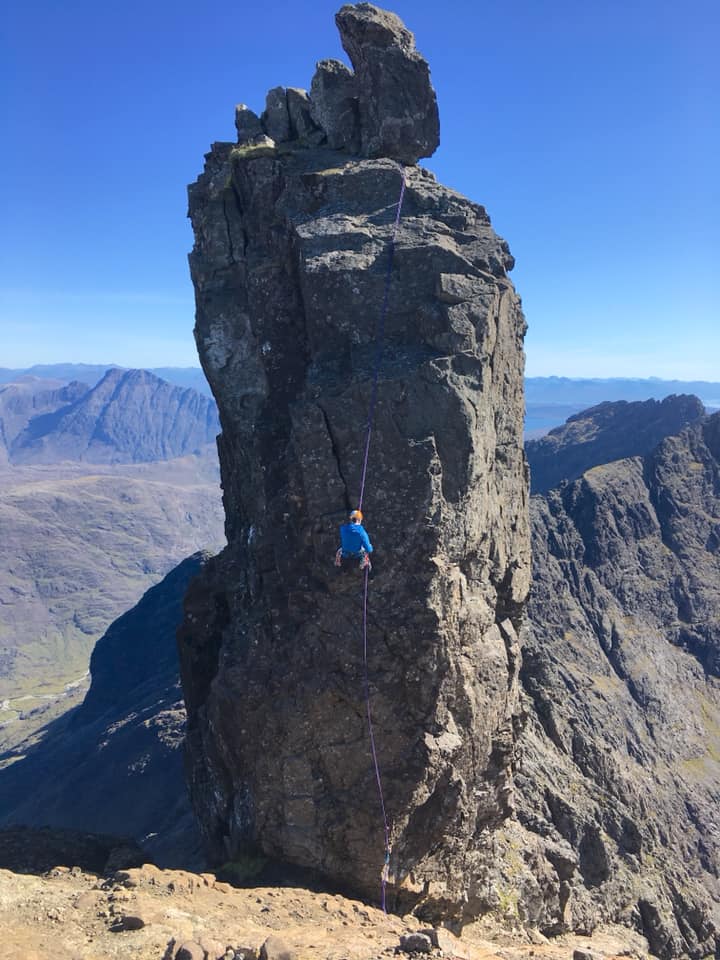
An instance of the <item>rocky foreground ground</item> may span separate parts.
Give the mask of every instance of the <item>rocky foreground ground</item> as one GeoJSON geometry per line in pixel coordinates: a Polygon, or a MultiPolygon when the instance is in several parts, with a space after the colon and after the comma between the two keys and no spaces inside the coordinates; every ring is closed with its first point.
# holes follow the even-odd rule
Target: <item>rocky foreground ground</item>
{"type": "Polygon", "coordinates": [[[41,876],[0,870],[0,957],[4,960],[237,960],[359,960],[400,955],[464,958],[470,960],[498,957],[506,959],[588,960],[623,956],[644,957],[647,943],[626,929],[608,928],[596,931],[592,938],[572,936],[549,941],[538,933],[518,935],[472,924],[459,938],[448,930],[423,927],[414,917],[387,916],[374,907],[333,894],[311,892],[305,889],[264,887],[240,889],[216,880],[215,875],[163,870],[147,864],[103,877],[76,867],[58,866],[41,876]]]}

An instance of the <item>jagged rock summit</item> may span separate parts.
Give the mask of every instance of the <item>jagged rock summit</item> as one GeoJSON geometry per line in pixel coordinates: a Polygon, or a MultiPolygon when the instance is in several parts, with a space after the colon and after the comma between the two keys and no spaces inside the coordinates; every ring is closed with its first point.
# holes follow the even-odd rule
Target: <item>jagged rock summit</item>
{"type": "Polygon", "coordinates": [[[413,35],[396,15],[368,3],[344,5],[335,17],[342,43],[354,67],[354,72],[339,60],[323,60],[318,63],[309,94],[301,89],[276,87],[268,92],[265,112],[259,117],[242,103],[236,109],[236,125],[239,143],[258,148],[299,140],[312,145],[325,145],[364,157],[385,157],[413,165],[421,157],[430,157],[439,144],[439,119],[435,93],[431,85],[428,64],[416,49],[413,35]]]}
{"type": "MultiPolygon", "coordinates": [[[[432,174],[413,165],[400,169],[396,157],[350,156],[339,136],[334,150],[323,133],[323,144],[300,138],[281,143],[215,144],[189,196],[195,243],[190,259],[197,305],[195,334],[202,363],[219,407],[222,430],[219,443],[228,546],[190,588],[180,638],[181,670],[188,713],[188,765],[192,796],[212,859],[221,863],[255,853],[317,871],[377,902],[384,856],[383,825],[369,750],[363,668],[362,579],[356,568],[341,574],[332,566],[340,524],[358,503],[380,317],[403,175],[406,187],[395,249],[363,510],[377,551],[368,609],[369,690],[391,834],[390,902],[400,908],[423,901],[428,915],[475,914],[486,905],[494,856],[487,840],[512,811],[512,762],[518,702],[518,631],[529,582],[527,476],[522,447],[524,317],[507,272],[514,262],[483,208],[436,182],[432,174]]],[[[384,62],[398,86],[397,99],[413,104],[412,80],[402,80],[401,57],[414,61],[410,36],[397,19],[365,4],[341,9],[339,17],[357,74],[333,73],[339,118],[357,84],[379,83],[384,62]]],[[[358,128],[366,143],[397,125],[401,143],[414,143],[388,96],[378,94],[374,118],[358,128]]],[[[287,131],[283,102],[306,119],[302,96],[269,97],[264,125],[277,124],[279,140],[287,131]]],[[[240,110],[241,129],[253,119],[240,110]]]]}

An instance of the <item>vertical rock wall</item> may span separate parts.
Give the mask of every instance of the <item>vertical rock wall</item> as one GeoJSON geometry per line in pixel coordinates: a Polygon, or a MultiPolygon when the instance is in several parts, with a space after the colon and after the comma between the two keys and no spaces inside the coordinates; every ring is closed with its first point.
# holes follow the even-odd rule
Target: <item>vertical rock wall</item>
{"type": "Polygon", "coordinates": [[[431,173],[410,163],[426,149],[435,103],[425,63],[399,20],[367,4],[342,9],[337,23],[352,24],[351,56],[375,65],[379,34],[397,66],[402,50],[426,80],[410,113],[418,117],[414,135],[402,102],[395,116],[387,96],[379,119],[362,105],[368,94],[360,75],[343,68],[341,110],[315,111],[303,91],[284,91],[290,121],[285,128],[281,87],[271,92],[263,119],[238,108],[239,144],[215,143],[189,199],[196,244],[190,257],[197,302],[196,337],[201,361],[218,403],[223,431],[219,440],[228,546],[189,591],[180,642],[183,683],[189,716],[188,765],[192,796],[212,858],[220,862],[254,851],[321,872],[346,888],[376,899],[383,862],[382,818],[369,753],[362,670],[362,577],[333,567],[338,525],[357,503],[379,315],[404,161],[407,186],[395,256],[364,509],[377,563],[369,601],[369,669],[373,719],[392,838],[391,889],[398,903],[423,900],[429,911],[461,912],[485,857],[487,837],[512,813],[512,759],[518,699],[518,631],[529,582],[527,478],[522,446],[524,318],[507,272],[514,264],[483,208],[437,183],[431,173]],[[348,122],[348,89],[358,129],[347,140],[359,153],[330,149],[333,116],[348,122]],[[404,131],[399,148],[367,129],[404,131]],[[279,144],[267,134],[269,124],[286,139],[279,144]]]}

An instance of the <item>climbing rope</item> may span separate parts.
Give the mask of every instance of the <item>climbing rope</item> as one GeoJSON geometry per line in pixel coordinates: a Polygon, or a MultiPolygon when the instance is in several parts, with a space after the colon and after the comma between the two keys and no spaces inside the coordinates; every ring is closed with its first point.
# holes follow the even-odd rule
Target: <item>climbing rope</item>
{"type": "Polygon", "coordinates": [[[401,169],[401,189],[390,244],[382,307],[376,326],[375,335],[376,348],[371,396],[366,427],[366,436],[358,506],[358,510],[362,511],[368,465],[370,445],[378,391],[378,386],[382,357],[386,317],[388,308],[390,287],[395,249],[406,185],[404,170],[401,169]]]}
{"type": "MultiPolygon", "coordinates": [[[[401,167],[401,189],[390,244],[382,307],[376,326],[375,335],[375,358],[372,387],[366,427],[366,436],[358,507],[358,511],[362,509],[366,481],[370,447],[378,390],[379,376],[382,360],[386,315],[388,310],[389,296],[396,240],[399,227],[406,183],[404,173],[401,167]]],[[[364,687],[369,738],[374,771],[382,814],[384,835],[384,862],[381,880],[381,908],[386,914],[386,888],[388,880],[391,850],[390,833],[375,740],[371,708],[368,661],[368,612],[369,566],[364,569],[363,610],[362,620],[364,687]]]]}
{"type": "Polygon", "coordinates": [[[379,764],[377,755],[371,709],[368,664],[367,621],[367,612],[369,569],[365,568],[364,577],[363,612],[363,649],[364,687],[369,738],[378,795],[382,813],[384,836],[384,863],[381,881],[381,905],[383,912],[387,913],[386,906],[386,888],[388,877],[391,847],[390,846],[390,833],[384,798],[379,764]]]}

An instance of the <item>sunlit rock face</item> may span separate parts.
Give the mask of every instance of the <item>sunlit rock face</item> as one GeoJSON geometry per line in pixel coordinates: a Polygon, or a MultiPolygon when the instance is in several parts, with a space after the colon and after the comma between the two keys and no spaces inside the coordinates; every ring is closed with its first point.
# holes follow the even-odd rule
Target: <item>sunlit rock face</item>
{"type": "Polygon", "coordinates": [[[195,243],[190,259],[197,303],[196,339],[202,363],[221,412],[220,450],[228,545],[190,589],[180,641],[183,684],[189,714],[188,765],[193,800],[212,858],[229,860],[253,851],[320,872],[338,884],[376,900],[384,856],[383,825],[369,749],[362,661],[362,580],[359,571],[336,572],[337,525],[358,502],[376,345],[402,177],[407,181],[392,270],[364,508],[375,551],[368,614],[370,696],[391,837],[390,904],[423,903],[428,913],[457,915],[477,908],[479,878],[492,858],[486,839],[512,813],[512,763],[518,712],[519,629],[529,583],[527,475],[522,447],[524,318],[507,273],[514,261],[481,207],[440,184],[413,162],[437,143],[437,113],[426,64],[398,18],[365,4],[341,9],[337,19],[356,72],[331,68],[309,93],[271,91],[260,134],[247,107],[237,108],[239,144],[215,143],[189,196],[195,243]],[[424,81],[425,97],[408,93],[406,114],[382,91],[372,111],[362,91],[376,91],[383,56],[394,72],[401,100],[407,61],[424,81]]]}
{"type": "MultiPolygon", "coordinates": [[[[518,817],[527,830],[526,847],[537,837],[557,862],[555,929],[590,928],[605,920],[620,920],[645,934],[653,953],[663,958],[715,956],[720,942],[720,754],[718,750],[720,708],[720,414],[696,420],[645,454],[594,466],[578,478],[532,498],[533,587],[524,642],[521,679],[528,716],[517,777],[518,817]]],[[[609,404],[573,419],[583,427],[573,448],[571,433],[559,434],[568,471],[574,469],[595,421],[599,432],[609,416],[630,445],[633,429],[638,453],[660,423],[658,406],[644,405],[645,424],[639,422],[635,404],[609,404]]],[[[696,410],[697,398],[666,400],[668,418],[696,410]]]]}

